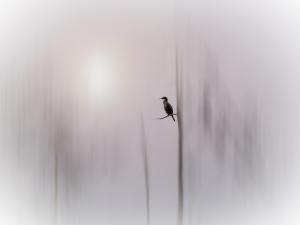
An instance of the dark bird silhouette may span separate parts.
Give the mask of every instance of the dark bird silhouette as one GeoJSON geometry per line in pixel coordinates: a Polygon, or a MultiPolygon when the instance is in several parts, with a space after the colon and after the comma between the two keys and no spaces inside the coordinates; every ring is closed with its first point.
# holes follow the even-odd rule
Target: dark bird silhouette
{"type": "Polygon", "coordinates": [[[175,121],[174,115],[177,115],[173,113],[173,109],[172,105],[168,102],[168,98],[167,97],[163,97],[160,99],[163,99],[164,108],[166,113],[167,113],[167,116],[162,118],[161,119],[171,116],[173,119],[175,123],[175,121]]]}

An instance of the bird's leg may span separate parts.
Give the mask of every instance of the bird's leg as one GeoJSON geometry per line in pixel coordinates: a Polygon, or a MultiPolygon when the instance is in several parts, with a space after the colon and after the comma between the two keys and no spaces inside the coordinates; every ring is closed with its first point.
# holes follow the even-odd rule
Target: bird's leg
{"type": "Polygon", "coordinates": [[[178,114],[167,114],[169,115],[164,116],[166,117],[156,118],[160,120],[163,119],[167,118],[167,117],[176,115],[178,114]]]}
{"type": "Polygon", "coordinates": [[[171,115],[167,115],[167,116],[160,118],[156,118],[158,119],[160,119],[158,120],[164,119],[170,116],[171,115]]]}

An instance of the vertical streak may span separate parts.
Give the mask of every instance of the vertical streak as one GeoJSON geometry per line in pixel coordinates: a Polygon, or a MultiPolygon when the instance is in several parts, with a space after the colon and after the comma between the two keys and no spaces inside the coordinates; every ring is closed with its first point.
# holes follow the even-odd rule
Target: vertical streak
{"type": "Polygon", "coordinates": [[[178,48],[178,44],[176,40],[176,88],[177,110],[178,132],[178,225],[182,225],[183,223],[183,214],[184,194],[183,173],[183,139],[182,120],[181,114],[182,104],[182,75],[180,70],[179,72],[179,67],[178,48]]]}
{"type": "Polygon", "coordinates": [[[57,224],[58,212],[58,156],[57,149],[55,149],[54,154],[55,154],[54,159],[54,207],[55,207],[54,211],[55,215],[54,216],[55,224],[57,224]]]}
{"type": "Polygon", "coordinates": [[[147,221],[147,225],[150,225],[150,192],[149,172],[148,157],[146,139],[144,123],[143,114],[141,116],[141,123],[142,141],[142,148],[141,148],[143,156],[144,170],[145,185],[146,199],[146,211],[147,221]]]}
{"type": "Polygon", "coordinates": [[[178,28],[179,20],[179,13],[178,9],[179,9],[180,0],[174,0],[174,17],[175,25],[174,23],[175,31],[175,65],[176,87],[176,94],[177,110],[178,136],[178,169],[177,173],[178,179],[177,177],[178,183],[178,208],[177,217],[178,215],[177,221],[178,225],[182,225],[183,223],[184,200],[184,194],[183,171],[183,139],[182,118],[182,114],[181,116],[183,104],[182,87],[182,69],[179,63],[179,32],[178,28]]]}

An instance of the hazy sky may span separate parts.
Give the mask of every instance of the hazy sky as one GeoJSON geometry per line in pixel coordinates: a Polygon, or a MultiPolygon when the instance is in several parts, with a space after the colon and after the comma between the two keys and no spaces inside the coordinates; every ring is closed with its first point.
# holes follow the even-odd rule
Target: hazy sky
{"type": "Polygon", "coordinates": [[[0,224],[101,224],[106,225],[129,224],[145,224],[145,194],[141,136],[141,116],[144,121],[150,173],[150,210],[151,224],[166,225],[176,224],[177,202],[177,124],[170,119],[155,120],[165,115],[160,97],[167,96],[176,111],[175,45],[177,40],[183,92],[182,120],[184,124],[185,207],[184,223],[214,225],[223,224],[299,224],[298,176],[298,172],[299,94],[300,4],[293,0],[233,1],[170,1],[165,0],[87,1],[13,0],[0,2],[0,59],[1,153],[0,224]]]}

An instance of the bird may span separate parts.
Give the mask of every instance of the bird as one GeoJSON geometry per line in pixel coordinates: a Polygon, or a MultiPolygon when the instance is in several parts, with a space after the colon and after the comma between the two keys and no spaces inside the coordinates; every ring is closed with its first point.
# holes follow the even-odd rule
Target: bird
{"type": "Polygon", "coordinates": [[[160,97],[162,98],[159,98],[163,100],[164,108],[164,109],[167,114],[167,116],[165,117],[171,116],[173,119],[175,123],[175,121],[174,115],[177,115],[173,113],[173,109],[172,105],[168,102],[168,98],[166,97],[160,97]]]}

